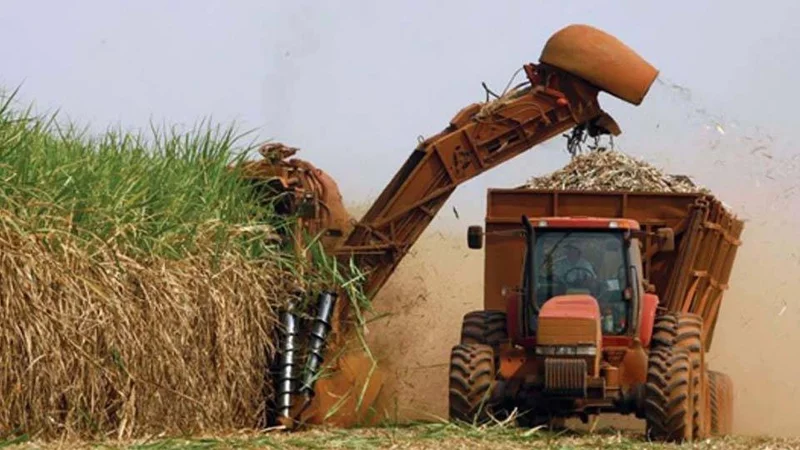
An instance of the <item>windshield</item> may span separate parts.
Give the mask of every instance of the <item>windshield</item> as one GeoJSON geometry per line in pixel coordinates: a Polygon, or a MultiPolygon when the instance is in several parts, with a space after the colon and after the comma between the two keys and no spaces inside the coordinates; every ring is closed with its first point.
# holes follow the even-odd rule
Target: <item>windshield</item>
{"type": "MultiPolygon", "coordinates": [[[[631,292],[625,289],[629,286],[629,275],[625,242],[622,231],[611,231],[537,230],[534,252],[536,282],[534,288],[534,299],[539,307],[554,296],[569,294],[590,294],[599,302],[603,334],[624,334],[627,330],[630,302],[625,299],[631,292]]],[[[529,308],[531,315],[530,326],[535,332],[536,322],[536,308],[529,308]]]]}

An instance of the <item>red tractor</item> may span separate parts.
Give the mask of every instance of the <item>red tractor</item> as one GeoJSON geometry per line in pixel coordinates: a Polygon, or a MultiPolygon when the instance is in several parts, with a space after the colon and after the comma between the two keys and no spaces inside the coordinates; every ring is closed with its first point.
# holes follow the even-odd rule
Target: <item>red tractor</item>
{"type": "Polygon", "coordinates": [[[489,191],[485,233],[479,226],[470,227],[468,238],[470,248],[481,248],[486,237],[484,310],[468,313],[464,318],[460,344],[452,348],[449,393],[451,419],[482,422],[517,410],[520,425],[556,424],[571,416],[587,420],[588,416],[607,412],[633,414],[646,420],[648,435],[655,440],[683,441],[730,433],[732,424],[732,385],[729,376],[707,370],[706,357],[744,225],[710,195],[618,192],[573,192],[514,189],[489,191]]]}

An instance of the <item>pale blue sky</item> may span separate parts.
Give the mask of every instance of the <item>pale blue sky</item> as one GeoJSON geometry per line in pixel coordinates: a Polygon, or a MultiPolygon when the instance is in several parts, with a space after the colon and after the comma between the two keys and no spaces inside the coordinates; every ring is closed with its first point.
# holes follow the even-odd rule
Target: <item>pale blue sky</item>
{"type": "MultiPolygon", "coordinates": [[[[260,136],[303,148],[299,156],[312,161],[338,179],[346,199],[356,201],[376,195],[415,146],[417,136],[437,133],[462,106],[483,99],[482,81],[499,90],[522,63],[535,62],[545,41],[554,31],[570,23],[589,23],[616,35],[661,69],[662,76],[691,90],[691,97],[658,83],[639,109],[604,95],[602,105],[615,116],[625,133],[616,141],[621,149],[694,176],[747,213],[767,205],[753,199],[753,191],[775,198],[799,177],[790,159],[794,154],[795,105],[800,104],[800,93],[794,81],[799,65],[794,59],[800,44],[800,31],[794,25],[800,3],[791,1],[732,2],[536,1],[441,1],[437,2],[297,1],[21,1],[0,0],[0,83],[9,89],[22,83],[21,99],[47,111],[60,108],[67,117],[100,130],[110,125],[145,128],[150,121],[191,124],[208,115],[219,121],[237,120],[243,128],[257,128],[260,136]],[[765,157],[748,138],[764,140],[773,159],[765,157]],[[723,123],[724,136],[714,129],[714,119],[723,123]]],[[[463,211],[462,221],[481,221],[486,186],[515,186],[529,176],[552,170],[566,162],[563,140],[557,139],[461,187],[450,203],[463,211]]]]}

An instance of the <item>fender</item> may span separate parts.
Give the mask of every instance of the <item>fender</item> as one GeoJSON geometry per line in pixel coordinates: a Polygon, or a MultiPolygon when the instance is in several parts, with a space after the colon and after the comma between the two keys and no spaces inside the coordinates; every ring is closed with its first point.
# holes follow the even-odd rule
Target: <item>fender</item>
{"type": "Polygon", "coordinates": [[[642,301],[642,310],[641,321],[639,329],[639,338],[644,348],[649,347],[652,336],[656,312],[659,301],[658,295],[653,294],[644,294],[642,301]]]}

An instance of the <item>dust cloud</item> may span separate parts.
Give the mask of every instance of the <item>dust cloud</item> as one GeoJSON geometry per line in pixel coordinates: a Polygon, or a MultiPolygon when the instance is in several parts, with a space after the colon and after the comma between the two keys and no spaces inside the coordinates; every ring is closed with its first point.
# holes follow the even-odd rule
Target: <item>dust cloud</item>
{"type": "Polygon", "coordinates": [[[800,405],[797,401],[800,376],[800,359],[797,354],[800,347],[800,306],[797,295],[800,290],[800,278],[797,273],[800,268],[800,238],[795,227],[780,228],[776,222],[765,226],[756,226],[746,230],[731,281],[731,288],[725,298],[709,356],[711,368],[723,371],[731,375],[735,384],[735,432],[745,434],[766,434],[784,437],[800,435],[800,405]]]}
{"type": "Polygon", "coordinates": [[[374,302],[376,315],[386,315],[373,325],[368,336],[370,348],[379,359],[386,378],[381,405],[391,420],[427,420],[447,417],[448,366],[451,346],[458,344],[462,317],[466,312],[483,308],[483,252],[466,248],[466,235],[460,240],[452,234],[428,230],[401,263],[394,275],[376,297],[374,302]]]}
{"type": "MultiPolygon", "coordinates": [[[[795,232],[796,228],[782,229],[783,222],[776,220],[758,224],[749,223],[744,235],[744,243],[738,254],[730,289],[725,298],[709,356],[710,368],[730,374],[735,384],[735,433],[752,435],[797,436],[800,429],[800,409],[796,400],[800,373],[800,361],[797,351],[800,346],[800,307],[795,294],[800,291],[800,278],[797,274],[800,263],[800,236],[795,232]]],[[[483,252],[467,249],[464,229],[459,232],[429,229],[417,243],[374,302],[377,315],[387,314],[369,327],[369,342],[387,375],[379,407],[393,420],[429,420],[447,417],[447,374],[450,348],[458,342],[461,319],[465,313],[482,307],[483,285],[483,252]]],[[[601,419],[599,426],[639,428],[643,423],[631,417],[609,416],[601,419]]]]}

